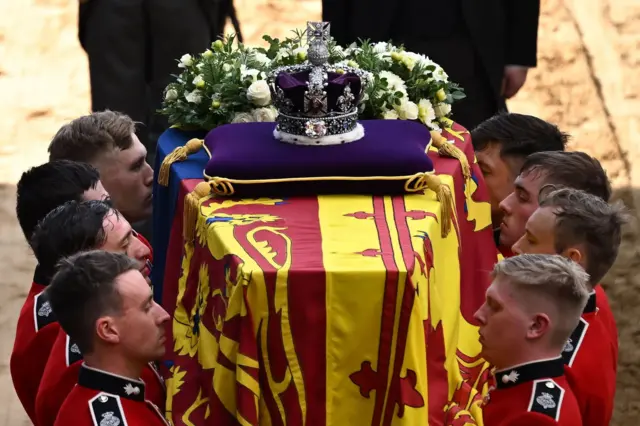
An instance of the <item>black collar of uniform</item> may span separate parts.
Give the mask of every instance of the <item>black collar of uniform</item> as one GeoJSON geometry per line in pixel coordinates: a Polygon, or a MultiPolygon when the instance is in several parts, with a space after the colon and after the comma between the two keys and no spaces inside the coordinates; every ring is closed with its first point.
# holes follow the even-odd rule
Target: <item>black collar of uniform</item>
{"type": "Polygon", "coordinates": [[[583,311],[583,313],[591,313],[596,311],[596,294],[594,289],[589,295],[589,297],[586,305],[583,311]]]}
{"type": "Polygon", "coordinates": [[[562,357],[557,358],[542,360],[519,365],[506,369],[495,372],[496,384],[497,388],[501,389],[513,387],[522,383],[539,379],[558,377],[564,375],[564,363],[562,357]]]}
{"type": "Polygon", "coordinates": [[[135,380],[120,376],[101,370],[93,368],[83,364],[80,370],[78,380],[78,384],[83,387],[115,395],[132,400],[141,401],[145,401],[145,383],[141,380],[135,380]]]}
{"type": "Polygon", "coordinates": [[[39,265],[37,265],[34,272],[33,281],[35,283],[42,286],[47,286],[49,283],[51,279],[51,275],[45,272],[44,268],[43,268],[39,265]]]}

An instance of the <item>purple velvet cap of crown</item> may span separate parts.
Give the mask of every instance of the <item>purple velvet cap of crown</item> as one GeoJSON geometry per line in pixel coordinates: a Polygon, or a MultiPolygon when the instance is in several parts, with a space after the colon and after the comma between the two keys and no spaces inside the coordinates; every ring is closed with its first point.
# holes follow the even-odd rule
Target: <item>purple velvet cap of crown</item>
{"type": "MultiPolygon", "coordinates": [[[[351,73],[340,74],[335,72],[327,72],[327,85],[325,89],[327,93],[328,111],[344,113],[337,107],[338,98],[342,95],[348,83],[350,86],[351,92],[355,98],[354,105],[360,101],[359,96],[362,85],[361,79],[358,75],[351,73]]],[[[305,93],[308,89],[307,84],[309,80],[310,71],[302,71],[304,72],[292,73],[281,72],[275,79],[275,86],[282,89],[286,98],[292,101],[293,105],[293,112],[299,113],[304,111],[304,103],[305,93]]]]}
{"type": "MultiPolygon", "coordinates": [[[[273,136],[273,123],[243,123],[223,125],[209,132],[205,139],[205,144],[212,156],[204,169],[207,176],[241,180],[272,179],[300,177],[350,176],[359,177],[382,176],[409,176],[417,173],[433,171],[433,164],[427,153],[430,137],[429,129],[421,123],[401,120],[365,120],[360,122],[365,130],[364,138],[347,144],[315,147],[308,147],[279,142],[273,136]]],[[[364,182],[345,181],[301,182],[284,187],[280,184],[234,186],[238,195],[242,190],[265,196],[282,191],[292,194],[349,193],[378,193],[387,194],[404,192],[405,180],[391,181],[376,181],[372,179],[364,182]]]]}

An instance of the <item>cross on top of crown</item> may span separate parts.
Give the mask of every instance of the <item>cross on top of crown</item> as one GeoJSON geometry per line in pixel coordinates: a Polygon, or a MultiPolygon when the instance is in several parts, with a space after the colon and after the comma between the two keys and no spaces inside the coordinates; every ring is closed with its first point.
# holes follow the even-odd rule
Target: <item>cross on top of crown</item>
{"type": "Polygon", "coordinates": [[[323,44],[328,42],[330,38],[330,22],[307,22],[307,32],[308,44],[311,45],[315,40],[323,44]]]}

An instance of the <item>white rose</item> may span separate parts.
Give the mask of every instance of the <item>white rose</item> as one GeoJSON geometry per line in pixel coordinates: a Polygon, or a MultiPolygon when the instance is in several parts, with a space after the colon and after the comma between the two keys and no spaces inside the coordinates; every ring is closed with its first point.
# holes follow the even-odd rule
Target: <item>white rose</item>
{"type": "Polygon", "coordinates": [[[400,119],[405,120],[414,120],[418,119],[419,111],[418,105],[410,101],[404,100],[401,104],[395,108],[398,115],[400,119]]]}
{"type": "Polygon", "coordinates": [[[278,114],[276,109],[272,107],[265,107],[263,108],[259,108],[252,110],[252,114],[254,121],[259,122],[275,122],[276,118],[278,114]]]}
{"type": "Polygon", "coordinates": [[[266,81],[262,80],[258,80],[251,84],[247,91],[247,97],[250,102],[257,106],[264,106],[268,105],[271,101],[271,95],[269,87],[266,81]]]}
{"type": "Polygon", "coordinates": [[[189,54],[184,54],[180,59],[180,63],[178,66],[181,68],[186,68],[193,65],[193,59],[191,55],[189,54]]]}
{"type": "Polygon", "coordinates": [[[439,118],[447,116],[451,111],[451,105],[446,103],[440,103],[434,107],[435,115],[435,116],[439,118]]]}
{"type": "Polygon", "coordinates": [[[393,119],[397,119],[399,118],[398,113],[394,110],[388,110],[383,113],[383,119],[388,119],[386,120],[393,119]]]}
{"type": "Polygon", "coordinates": [[[231,123],[247,123],[254,122],[254,120],[252,114],[244,112],[242,112],[234,115],[233,119],[232,119],[231,123]]]}
{"type": "Polygon", "coordinates": [[[168,101],[173,101],[177,100],[178,96],[178,94],[177,90],[173,89],[168,89],[165,95],[165,100],[168,101]]]}
{"type": "Polygon", "coordinates": [[[202,93],[198,90],[197,89],[192,92],[185,94],[185,98],[188,102],[198,104],[202,101],[202,93]]]}
{"type": "Polygon", "coordinates": [[[230,64],[226,63],[224,64],[223,64],[222,68],[224,72],[228,72],[231,71],[232,67],[230,64]]]}

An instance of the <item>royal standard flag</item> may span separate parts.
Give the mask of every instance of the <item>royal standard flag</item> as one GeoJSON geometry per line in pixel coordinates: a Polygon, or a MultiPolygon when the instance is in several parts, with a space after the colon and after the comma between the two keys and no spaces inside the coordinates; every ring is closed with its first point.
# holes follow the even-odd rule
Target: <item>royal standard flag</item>
{"type": "Polygon", "coordinates": [[[181,270],[174,294],[164,295],[163,300],[175,300],[169,361],[167,417],[174,425],[455,425],[482,425],[481,406],[489,375],[486,363],[478,356],[480,349],[473,313],[482,303],[496,255],[491,229],[488,199],[466,130],[456,125],[442,134],[463,152],[472,173],[463,173],[463,160],[441,156],[434,147],[430,153],[440,180],[452,190],[454,205],[451,233],[442,233],[442,209],[433,192],[401,196],[367,196],[345,195],[283,198],[223,199],[207,196],[198,200],[194,239],[182,242],[181,270]]]}

